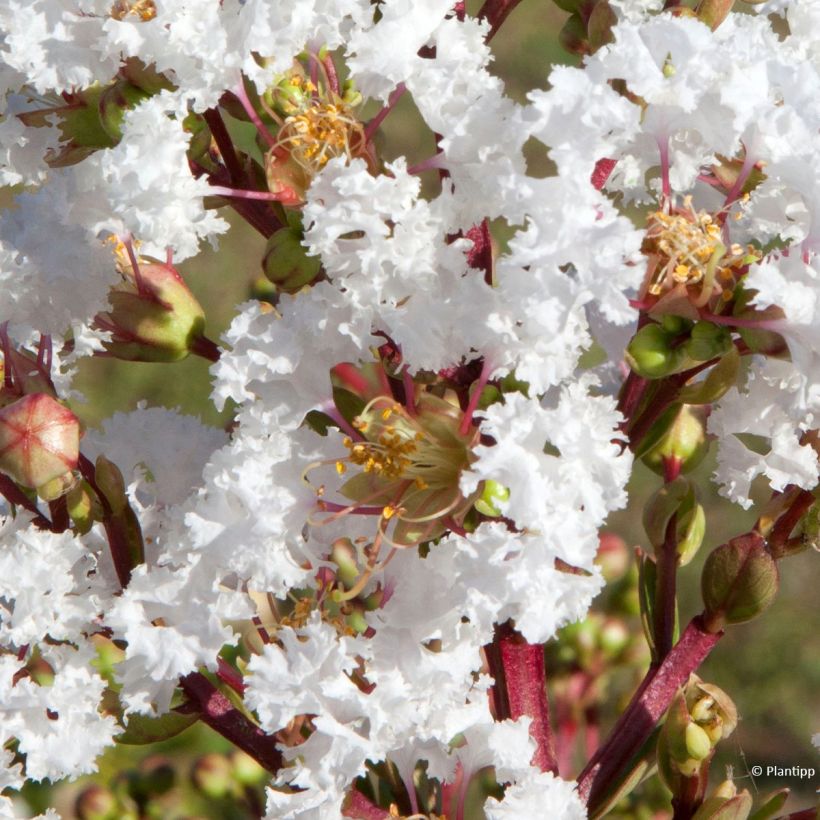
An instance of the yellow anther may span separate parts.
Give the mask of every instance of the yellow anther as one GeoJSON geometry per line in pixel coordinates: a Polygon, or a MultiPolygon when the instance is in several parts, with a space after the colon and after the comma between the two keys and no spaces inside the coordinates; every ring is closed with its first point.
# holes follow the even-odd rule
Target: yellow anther
{"type": "Polygon", "coordinates": [[[345,473],[347,469],[345,463],[340,460],[338,460],[335,465],[337,473],[341,475],[345,473]]]}
{"type": "Polygon", "coordinates": [[[391,505],[386,505],[382,511],[382,515],[386,520],[390,520],[396,512],[396,509],[391,505]]]}

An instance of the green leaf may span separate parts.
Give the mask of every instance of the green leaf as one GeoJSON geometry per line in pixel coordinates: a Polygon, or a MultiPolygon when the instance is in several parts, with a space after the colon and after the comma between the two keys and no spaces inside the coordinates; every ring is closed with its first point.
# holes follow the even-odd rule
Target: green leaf
{"type": "Polygon", "coordinates": [[[126,726],[125,731],[114,738],[117,743],[125,745],[143,745],[162,741],[176,736],[197,722],[199,718],[198,714],[182,714],[172,711],[158,717],[151,717],[146,715],[136,714],[131,715],[126,726]]]}

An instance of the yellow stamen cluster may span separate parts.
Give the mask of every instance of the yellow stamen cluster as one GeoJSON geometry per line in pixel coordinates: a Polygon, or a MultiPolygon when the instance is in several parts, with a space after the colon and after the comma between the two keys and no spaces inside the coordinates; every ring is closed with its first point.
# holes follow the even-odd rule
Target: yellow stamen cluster
{"type": "Polygon", "coordinates": [[[308,174],[313,175],[322,169],[330,159],[343,156],[349,158],[359,155],[363,151],[366,142],[363,125],[352,115],[350,108],[338,98],[330,102],[314,97],[299,111],[287,117],[278,134],[276,148],[284,148],[308,174]]]}
{"type": "Polygon", "coordinates": [[[110,10],[110,16],[116,20],[121,21],[130,16],[138,17],[141,21],[146,22],[155,18],[157,14],[156,6],[153,0],[116,0],[110,10]]]}
{"type": "Polygon", "coordinates": [[[695,212],[691,206],[691,201],[689,197],[684,202],[686,209],[683,213],[669,214],[660,211],[652,213],[649,218],[645,249],[651,253],[657,253],[667,261],[661,265],[648,290],[651,295],[660,295],[663,291],[663,281],[670,273],[673,283],[696,284],[704,278],[709,261],[721,246],[721,228],[711,215],[703,211],[695,212]]]}
{"type": "Polygon", "coordinates": [[[720,281],[719,291],[724,300],[731,299],[738,270],[744,263],[748,255],[756,253],[752,247],[747,248],[734,244],[728,249],[723,245],[721,226],[716,216],[705,211],[695,211],[690,196],[684,198],[683,208],[673,213],[658,211],[650,214],[643,248],[645,253],[658,258],[647,290],[648,294],[658,296],[678,284],[692,285],[707,281],[703,284],[711,292],[715,276],[720,281]]]}
{"type": "MultiPolygon", "coordinates": [[[[355,442],[349,437],[344,437],[343,444],[350,452],[349,458],[351,462],[362,467],[365,473],[373,473],[387,479],[401,478],[413,462],[412,455],[417,451],[419,442],[425,438],[420,431],[414,432],[402,426],[402,430],[391,424],[384,424],[375,439],[355,442]]],[[[386,422],[394,412],[399,411],[399,405],[394,405],[381,413],[381,420],[386,422]]],[[[354,426],[366,435],[369,425],[364,419],[359,418],[354,421],[354,426]]],[[[337,462],[337,471],[344,472],[343,466],[343,462],[337,462]]]]}

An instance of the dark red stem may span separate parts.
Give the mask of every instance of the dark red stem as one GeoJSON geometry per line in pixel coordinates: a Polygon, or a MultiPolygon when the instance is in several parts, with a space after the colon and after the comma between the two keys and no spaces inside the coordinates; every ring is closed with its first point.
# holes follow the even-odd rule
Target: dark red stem
{"type": "Polygon", "coordinates": [[[242,187],[244,176],[243,169],[232,142],[218,109],[212,108],[206,111],[203,116],[215,141],[230,176],[231,183],[237,187],[242,187]]]}
{"type": "Polygon", "coordinates": [[[486,19],[489,23],[491,27],[486,39],[487,43],[491,40],[500,28],[508,16],[520,2],[520,0],[485,0],[478,14],[478,19],[486,19]]]}
{"type": "Polygon", "coordinates": [[[809,509],[815,500],[814,494],[807,490],[802,490],[797,496],[790,506],[777,520],[767,540],[768,546],[773,558],[777,559],[782,556],[781,552],[785,553],[789,550],[782,550],[787,544],[790,535],[792,531],[809,509]]]}
{"type": "Polygon", "coordinates": [[[690,622],[680,639],[658,667],[651,667],[646,677],[607,739],[592,758],[578,779],[578,793],[587,804],[589,813],[593,814],[598,804],[625,766],[647,740],[671,703],[677,692],[708,655],[723,633],[710,633],[703,627],[702,616],[698,616],[690,622]]]}
{"type": "MultiPolygon", "coordinates": [[[[655,662],[661,663],[673,646],[676,606],[677,540],[677,515],[673,514],[668,523],[663,544],[656,557],[657,566],[655,596],[655,619],[654,628],[655,662]]],[[[670,471],[671,478],[666,481],[672,481],[676,476],[670,471]]]]}
{"type": "Polygon", "coordinates": [[[233,706],[225,695],[218,691],[208,679],[200,673],[192,673],[181,679],[181,689],[198,710],[204,723],[224,737],[237,747],[255,759],[259,764],[272,773],[277,773],[284,763],[283,756],[276,746],[276,740],[250,721],[245,715],[233,706]]]}
{"type": "MultiPolygon", "coordinates": [[[[558,773],[558,768],[554,742],[549,716],[549,707],[546,690],[546,676],[543,649],[541,645],[528,643],[507,624],[497,628],[493,644],[498,647],[495,659],[500,661],[503,678],[501,684],[505,692],[504,705],[505,717],[516,719],[525,715],[532,719],[529,732],[536,744],[536,750],[531,762],[543,771],[558,773]]],[[[494,690],[500,685],[497,677],[494,690]]],[[[497,714],[497,719],[504,719],[497,714]]]]}
{"type": "Polygon", "coordinates": [[[190,352],[214,363],[219,360],[221,356],[221,351],[218,345],[205,336],[200,336],[193,341],[190,347],[190,352]]]}

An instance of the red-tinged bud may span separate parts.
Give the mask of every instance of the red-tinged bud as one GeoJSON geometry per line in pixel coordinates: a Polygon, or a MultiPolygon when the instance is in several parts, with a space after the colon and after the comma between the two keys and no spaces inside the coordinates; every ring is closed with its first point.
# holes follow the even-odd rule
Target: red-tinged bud
{"type": "Polygon", "coordinates": [[[609,584],[622,579],[629,569],[631,562],[630,552],[623,538],[611,532],[604,532],[599,535],[599,546],[595,562],[601,569],[605,581],[609,584]]]}
{"type": "Polygon", "coordinates": [[[266,181],[270,192],[280,197],[279,201],[286,206],[297,207],[304,204],[306,191],[312,180],[303,167],[296,162],[291,156],[278,151],[271,150],[266,156],[265,163],[266,181]]]}
{"type": "Polygon", "coordinates": [[[639,451],[645,464],[660,475],[664,475],[664,461],[674,459],[682,473],[689,472],[698,466],[708,451],[708,445],[705,428],[706,413],[702,408],[685,405],[675,405],[661,417],[651,429],[640,446],[639,451]]]}
{"type": "Polygon", "coordinates": [[[574,13],[567,20],[559,34],[559,41],[562,47],[570,53],[582,55],[591,53],[586,26],[578,13],[574,13]]]}
{"type": "Polygon", "coordinates": [[[168,362],[182,360],[204,340],[204,312],[178,272],[171,265],[156,263],[140,266],[138,279],[130,266],[123,266],[124,283],[109,294],[111,310],[96,317],[97,326],[112,333],[112,340],[105,343],[106,350],[115,357],[130,361],[168,362]]]}
{"type": "Polygon", "coordinates": [[[713,632],[719,631],[726,623],[737,623],[750,620],[765,610],[773,601],[779,586],[779,575],[776,563],[767,550],[761,536],[754,532],[738,537],[715,549],[707,558],[703,568],[701,583],[707,628],[713,632]]]}
{"type": "Polygon", "coordinates": [[[697,18],[714,30],[726,19],[734,3],[734,0],[702,0],[696,10],[697,18]]]}
{"type": "Polygon", "coordinates": [[[302,244],[302,235],[300,231],[285,227],[273,233],[267,243],[262,263],[265,276],[276,286],[277,290],[292,294],[314,281],[321,271],[320,258],[308,256],[306,248],[302,244]]]}
{"type": "Polygon", "coordinates": [[[123,808],[118,802],[114,794],[109,790],[100,786],[92,785],[80,792],[75,801],[75,813],[79,820],[115,820],[125,815],[123,808]]]}
{"type": "Polygon", "coordinates": [[[0,410],[0,470],[26,488],[38,488],[73,471],[77,467],[79,452],[80,424],[73,413],[48,395],[40,393],[25,396],[0,410]]]}

